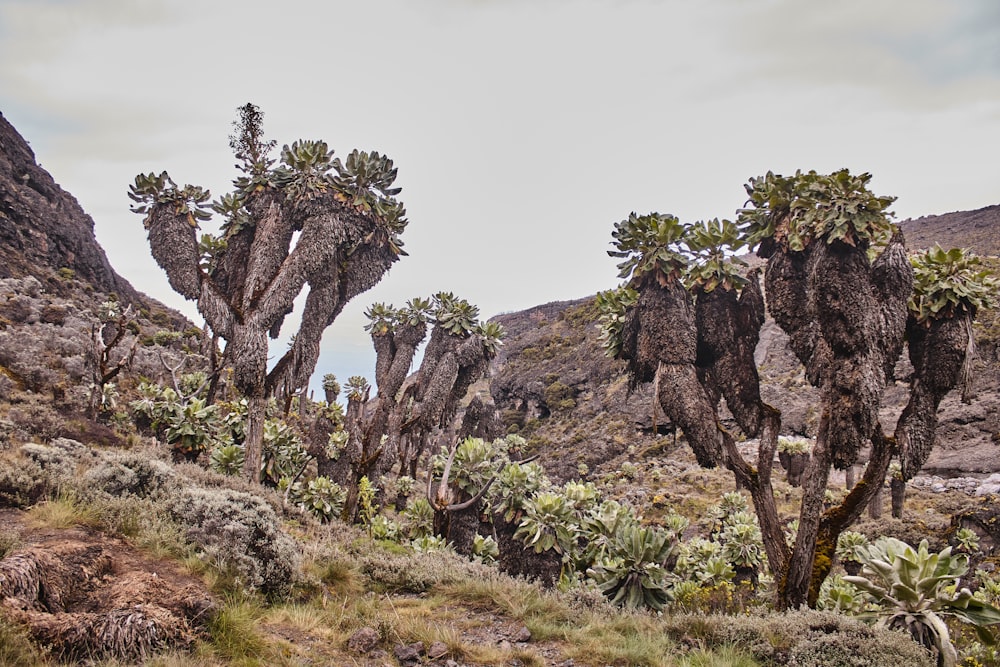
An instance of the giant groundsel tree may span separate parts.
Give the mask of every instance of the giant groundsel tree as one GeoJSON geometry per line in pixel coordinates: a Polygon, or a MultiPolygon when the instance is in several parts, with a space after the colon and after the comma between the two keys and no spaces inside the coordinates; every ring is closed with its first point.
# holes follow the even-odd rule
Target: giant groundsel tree
{"type": "Polygon", "coordinates": [[[725,465],[753,498],[768,561],[777,582],[777,604],[784,608],[815,603],[820,585],[829,572],[838,535],[855,521],[883,483],[892,456],[902,457],[906,476],[912,476],[926,460],[932,444],[938,402],[958,383],[971,339],[971,318],[993,285],[985,274],[967,266],[959,270],[962,251],[932,251],[930,258],[914,260],[919,275],[914,291],[914,271],[888,207],[894,199],[869,192],[870,174],[853,175],[845,169],[828,175],[798,172],[789,178],[770,173],[747,183],[748,202],[735,223],[716,220],[687,226],[671,215],[634,215],[616,224],[613,234],[623,287],[598,297],[605,325],[604,338],[609,354],[626,359],[633,383],[654,382],[659,405],[683,431],[701,466],[725,465]],[[810,383],[820,389],[818,433],[804,480],[797,535],[793,547],[787,546],[777,514],[770,473],[781,426],[781,410],[762,402],[754,355],[765,313],[765,293],[768,312],[786,333],[810,383]],[[885,435],[878,414],[880,400],[907,339],[914,369],[909,402],[892,435],[885,435]],[[823,502],[831,467],[846,468],[857,462],[862,447],[872,447],[864,477],[840,504],[824,511],[823,502]],[[745,459],[718,417],[723,397],[744,436],[760,438],[756,461],[745,459]],[[745,274],[730,254],[745,246],[766,260],[762,290],[759,270],[745,274]]]}
{"type": "Polygon", "coordinates": [[[245,473],[252,480],[259,478],[266,400],[276,394],[289,395],[306,386],[317,362],[322,334],[352,298],[374,286],[403,252],[399,236],[408,222],[393,183],[397,173],[392,161],[376,152],[353,151],[343,163],[323,141],[297,141],[282,148],[279,165],[269,156],[276,143],[263,139],[262,114],[254,104],[241,106],[230,143],[242,174],[234,182],[234,191],[209,204],[210,193],[197,186],[178,187],[166,173],[138,175],[128,194],[137,204],[132,210],[144,215],[153,257],[164,270],[172,287],[185,298],[195,301],[208,326],[226,341],[226,357],[233,369],[234,384],[249,402],[245,473]],[[300,327],[287,350],[268,371],[268,336],[277,337],[295,299],[308,286],[300,327]],[[195,236],[200,223],[211,218],[210,209],[224,217],[220,236],[195,236]]]}

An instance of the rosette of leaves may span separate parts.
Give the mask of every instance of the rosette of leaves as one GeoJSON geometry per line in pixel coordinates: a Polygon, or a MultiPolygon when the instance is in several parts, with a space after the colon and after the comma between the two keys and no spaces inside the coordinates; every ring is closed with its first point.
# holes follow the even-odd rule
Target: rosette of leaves
{"type": "Polygon", "coordinates": [[[749,512],[749,504],[745,496],[738,492],[734,491],[724,493],[719,503],[708,508],[707,515],[715,531],[728,524],[742,521],[744,517],[751,516],[749,512]]]}
{"type": "Polygon", "coordinates": [[[483,346],[489,358],[495,357],[503,343],[503,338],[507,335],[504,327],[498,322],[487,321],[479,324],[475,327],[475,332],[482,340],[483,346]]]}
{"type": "Polygon", "coordinates": [[[201,234],[198,245],[200,260],[199,265],[201,270],[209,274],[213,273],[218,265],[219,259],[227,246],[227,242],[224,236],[216,237],[209,233],[201,234]]]}
{"type": "Polygon", "coordinates": [[[449,550],[449,546],[445,539],[434,535],[426,534],[411,540],[410,545],[413,550],[417,553],[424,553],[449,550]]]}
{"type": "Polygon", "coordinates": [[[600,315],[599,322],[601,331],[599,340],[608,357],[617,358],[621,353],[624,340],[624,328],[627,311],[638,302],[639,292],[628,287],[623,286],[616,289],[600,292],[596,295],[596,302],[600,315]]]}
{"type": "Polygon", "coordinates": [[[477,534],[473,537],[472,553],[473,559],[479,562],[487,564],[495,562],[499,556],[499,548],[497,543],[492,536],[485,536],[477,534]]]}
{"type": "Polygon", "coordinates": [[[348,380],[346,387],[347,391],[348,400],[363,400],[369,391],[370,390],[370,386],[367,380],[362,376],[351,376],[348,380]]]}
{"type": "Polygon", "coordinates": [[[573,549],[579,530],[572,506],[566,497],[556,492],[542,491],[537,493],[526,502],[524,508],[524,515],[514,536],[539,553],[552,549],[561,555],[573,549]]]}
{"type": "MultiPolygon", "coordinates": [[[[497,453],[493,445],[479,438],[468,437],[457,445],[451,466],[449,482],[466,492],[471,496],[477,494],[496,474],[496,457],[497,453]]],[[[432,465],[435,474],[442,475],[450,452],[443,446],[441,452],[433,458],[432,465]]]]}
{"type": "Polygon", "coordinates": [[[409,496],[415,487],[416,481],[411,477],[407,475],[403,475],[394,480],[394,487],[397,494],[405,496],[409,496]]]}
{"type": "Polygon", "coordinates": [[[264,424],[262,478],[273,485],[277,485],[283,477],[295,478],[310,458],[306,451],[298,434],[289,426],[279,419],[267,419],[264,424]]]}
{"type": "Polygon", "coordinates": [[[167,418],[167,427],[165,433],[167,441],[175,451],[185,455],[191,455],[199,453],[205,450],[216,427],[216,406],[207,406],[204,400],[197,398],[193,398],[167,418]]]}
{"type": "Polygon", "coordinates": [[[365,310],[364,314],[369,323],[364,326],[365,331],[376,336],[381,335],[385,335],[392,331],[399,320],[399,313],[390,305],[382,303],[375,303],[365,310]]]}
{"type": "Polygon", "coordinates": [[[933,320],[947,319],[967,312],[974,317],[977,310],[994,303],[1000,290],[1000,283],[981,259],[969,250],[953,248],[947,251],[936,245],[932,248],[911,255],[910,260],[914,270],[913,292],[908,303],[909,311],[918,322],[928,323],[933,320]]]}
{"type": "Polygon", "coordinates": [[[895,229],[888,209],[895,197],[878,197],[868,190],[871,174],[852,175],[846,168],[828,175],[797,171],[793,177],[785,177],[768,172],[764,177],[752,178],[746,186],[749,207],[738,211],[738,224],[745,225],[746,242],[752,249],[764,239],[773,238],[791,251],[803,251],[813,240],[824,239],[828,244],[838,240],[858,248],[881,247],[887,243],[895,229]]]}
{"type": "Polygon", "coordinates": [[[342,430],[336,430],[330,433],[324,453],[330,461],[337,461],[345,449],[349,439],[348,431],[342,430]]]}
{"type": "Polygon", "coordinates": [[[609,499],[587,512],[580,520],[580,528],[584,546],[583,553],[579,555],[581,560],[576,564],[582,569],[593,563],[608,559],[612,541],[626,525],[638,525],[639,520],[631,507],[609,499]]]}
{"type": "Polygon", "coordinates": [[[857,614],[863,611],[866,605],[866,598],[864,594],[851,584],[845,581],[840,574],[831,574],[824,582],[821,587],[817,603],[817,608],[842,613],[857,614]]]}
{"type": "Polygon", "coordinates": [[[139,398],[130,402],[129,406],[136,414],[149,420],[152,429],[156,431],[160,426],[168,423],[180,409],[176,392],[171,388],[165,388],[155,383],[141,382],[138,387],[139,398]]]}
{"type": "Polygon", "coordinates": [[[980,540],[979,535],[973,530],[969,528],[959,528],[955,533],[954,537],[955,545],[955,550],[961,553],[970,555],[978,552],[980,540]]]}
{"type": "Polygon", "coordinates": [[[524,510],[529,498],[534,494],[550,486],[549,482],[542,467],[535,462],[523,463],[516,463],[512,462],[504,466],[499,472],[491,494],[491,504],[503,517],[505,521],[511,522],[519,518],[524,510]]]}
{"type": "Polygon", "coordinates": [[[600,499],[600,495],[596,486],[592,482],[568,481],[563,486],[560,491],[568,500],[577,514],[582,516],[585,513],[596,507],[600,499]]]}
{"type": "Polygon", "coordinates": [[[690,520],[686,517],[671,511],[662,518],[662,527],[675,537],[678,541],[690,524],[690,520]]]}
{"type": "Polygon", "coordinates": [[[332,177],[332,183],[337,191],[345,195],[352,204],[365,210],[371,210],[380,198],[392,198],[401,192],[401,188],[392,187],[398,171],[393,165],[392,160],[376,151],[368,152],[354,149],[342,164],[339,158],[332,159],[331,165],[337,174],[332,177]]]}
{"type": "Polygon", "coordinates": [[[346,491],[339,485],[324,476],[317,476],[298,488],[295,492],[295,497],[299,506],[313,514],[323,522],[327,522],[340,515],[346,500],[346,491]]]}
{"type": "Polygon", "coordinates": [[[993,644],[994,638],[988,627],[1000,623],[1000,610],[973,596],[968,588],[956,589],[959,580],[968,570],[968,557],[961,554],[953,555],[950,546],[938,553],[930,553],[927,540],[923,540],[916,549],[895,538],[881,537],[865,549],[858,549],[858,556],[863,565],[861,576],[847,576],[842,579],[868,594],[882,609],[874,614],[887,628],[908,631],[915,641],[938,654],[938,664],[951,667],[957,664],[958,655],[951,641],[949,629],[943,617],[950,616],[971,625],[984,643],[993,644]]]}
{"type": "Polygon", "coordinates": [[[382,540],[397,541],[400,534],[400,526],[394,521],[383,515],[379,514],[372,519],[369,528],[372,538],[378,540],[382,540]]]}
{"type": "Polygon", "coordinates": [[[466,337],[476,330],[478,323],[479,310],[477,306],[470,304],[467,300],[458,298],[449,292],[440,292],[434,296],[436,323],[452,335],[466,337]]]}
{"type": "Polygon", "coordinates": [[[694,256],[693,262],[688,265],[685,277],[685,284],[690,289],[696,286],[706,293],[714,291],[718,287],[727,290],[739,290],[748,282],[740,273],[748,264],[735,256],[727,255],[727,251],[734,251],[743,247],[745,241],[738,226],[733,221],[716,219],[698,222],[689,227],[683,239],[694,256]]]}
{"type": "Polygon", "coordinates": [[[728,524],[724,527],[720,536],[723,557],[737,568],[756,570],[763,561],[764,556],[762,535],[755,519],[751,521],[742,521],[728,524]]]}
{"type": "Polygon", "coordinates": [[[399,322],[411,326],[416,326],[428,322],[433,315],[434,310],[430,299],[416,297],[409,300],[404,308],[399,309],[397,313],[399,322]]]}
{"type": "Polygon", "coordinates": [[[695,578],[700,586],[705,587],[713,587],[732,581],[735,577],[735,571],[730,561],[721,556],[712,556],[701,563],[694,574],[695,578]]]}
{"type": "Polygon", "coordinates": [[[625,219],[615,224],[612,234],[616,250],[608,251],[609,256],[625,260],[618,264],[619,278],[627,281],[641,276],[652,271],[656,271],[663,275],[663,280],[681,276],[688,264],[690,258],[685,254],[686,246],[682,243],[687,229],[675,216],[668,214],[660,214],[655,212],[640,216],[633,212],[625,219]]]}
{"type": "Polygon", "coordinates": [[[786,453],[790,455],[797,454],[809,453],[811,444],[811,439],[791,436],[779,436],[777,444],[777,451],[786,453]]]}
{"type": "Polygon", "coordinates": [[[709,560],[722,557],[722,546],[717,542],[700,537],[696,537],[679,543],[676,563],[673,571],[680,576],[687,579],[700,580],[698,573],[709,560]]]}
{"type": "Polygon", "coordinates": [[[322,385],[326,399],[329,404],[335,404],[335,402],[339,396],[341,390],[341,386],[337,379],[335,374],[331,373],[323,374],[322,385]]]}
{"type": "Polygon", "coordinates": [[[187,184],[182,188],[178,187],[165,171],[158,176],[153,173],[136,175],[135,184],[129,185],[128,197],[138,204],[129,208],[133,212],[144,215],[144,227],[149,228],[149,216],[155,204],[172,204],[178,215],[185,215],[191,227],[198,227],[200,221],[205,221],[211,219],[211,214],[205,210],[211,206],[208,202],[211,196],[210,192],[200,187],[187,184]]]}
{"type": "Polygon", "coordinates": [[[328,173],[333,167],[333,157],[334,151],[329,149],[326,141],[306,140],[298,140],[289,145],[284,145],[281,152],[281,162],[283,166],[276,169],[273,176],[274,181],[291,196],[310,198],[333,187],[333,179],[328,173]]]}
{"type": "Polygon", "coordinates": [[[412,538],[428,535],[433,533],[434,511],[426,497],[419,497],[409,504],[403,514],[405,521],[407,535],[412,538]]]}
{"type": "Polygon", "coordinates": [[[115,299],[108,299],[99,304],[97,315],[98,320],[102,323],[108,323],[117,320],[121,317],[121,304],[115,299]]]}
{"type": "Polygon", "coordinates": [[[221,424],[222,428],[229,436],[234,443],[242,443],[245,438],[248,406],[246,398],[240,398],[240,399],[217,404],[221,415],[221,424]]]}
{"type": "Polygon", "coordinates": [[[217,473],[229,476],[234,476],[240,474],[244,465],[245,457],[243,447],[231,443],[229,444],[220,444],[213,448],[210,454],[209,461],[209,467],[217,473]]]}
{"type": "Polygon", "coordinates": [[[211,209],[223,217],[224,221],[220,227],[221,240],[225,240],[237,234],[252,223],[245,207],[245,196],[240,190],[235,192],[226,194],[211,203],[211,209]]]}
{"type": "Polygon", "coordinates": [[[860,572],[861,566],[861,561],[858,555],[859,550],[867,549],[870,544],[869,539],[864,534],[854,531],[848,530],[841,533],[838,539],[835,554],[838,559],[850,575],[856,575],[860,572]]]}
{"type": "Polygon", "coordinates": [[[610,542],[607,556],[587,571],[588,576],[595,582],[598,588],[612,603],[633,609],[648,608],[659,611],[670,601],[670,577],[664,565],[671,556],[674,542],[666,532],[653,527],[646,527],[627,523],[622,525],[610,542]]]}

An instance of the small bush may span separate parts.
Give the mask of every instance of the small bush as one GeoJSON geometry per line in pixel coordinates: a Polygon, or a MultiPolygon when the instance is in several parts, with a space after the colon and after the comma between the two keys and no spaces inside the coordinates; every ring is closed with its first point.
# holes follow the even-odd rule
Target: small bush
{"type": "Polygon", "coordinates": [[[21,508],[26,508],[36,503],[51,490],[49,479],[38,462],[28,456],[6,456],[0,466],[0,505],[4,505],[21,508]]]}
{"type": "Polygon", "coordinates": [[[290,591],[300,558],[295,542],[281,530],[277,515],[266,502],[251,494],[225,489],[185,488],[169,501],[169,510],[173,517],[188,527],[187,535],[202,551],[206,559],[223,571],[233,571],[240,587],[257,590],[269,597],[280,597],[290,591]]]}
{"type": "Polygon", "coordinates": [[[112,496],[132,495],[141,498],[159,497],[178,488],[179,484],[172,469],[164,462],[135,453],[117,453],[107,455],[106,460],[86,472],[82,478],[84,490],[99,490],[112,496]]]}

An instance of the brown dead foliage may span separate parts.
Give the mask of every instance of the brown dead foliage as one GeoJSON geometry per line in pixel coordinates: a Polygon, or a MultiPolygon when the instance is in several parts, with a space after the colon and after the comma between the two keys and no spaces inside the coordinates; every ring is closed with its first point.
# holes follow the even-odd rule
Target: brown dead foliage
{"type": "Polygon", "coordinates": [[[214,601],[199,581],[181,572],[173,564],[148,558],[123,541],[79,528],[65,530],[29,529],[21,522],[21,514],[13,509],[0,512],[0,526],[18,531],[24,546],[0,561],[0,612],[10,620],[25,626],[31,638],[63,659],[110,658],[122,660],[143,660],[157,651],[188,647],[215,607],[214,601]]]}

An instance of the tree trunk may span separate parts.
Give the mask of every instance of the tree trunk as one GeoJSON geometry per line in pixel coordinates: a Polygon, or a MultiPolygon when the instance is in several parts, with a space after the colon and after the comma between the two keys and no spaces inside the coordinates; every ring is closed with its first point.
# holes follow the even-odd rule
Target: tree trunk
{"type": "Polygon", "coordinates": [[[795,609],[808,602],[821,515],[823,511],[823,503],[831,465],[831,454],[827,440],[828,421],[826,412],[824,413],[805,477],[797,537],[789,563],[783,586],[778,589],[778,608],[783,609],[795,609]]]}
{"type": "Polygon", "coordinates": [[[853,465],[848,467],[845,471],[845,488],[849,491],[853,489],[855,485],[856,481],[857,466],[853,465]]]}
{"type": "Polygon", "coordinates": [[[890,481],[891,503],[891,513],[893,518],[902,519],[905,499],[906,483],[902,478],[898,479],[894,477],[890,481]]]}
{"type": "Polygon", "coordinates": [[[871,500],[868,505],[868,512],[869,518],[877,520],[881,518],[883,509],[883,496],[882,489],[879,487],[873,495],[871,500]]]}
{"type": "Polygon", "coordinates": [[[253,483],[259,483],[262,465],[264,423],[266,419],[266,408],[267,400],[262,387],[248,397],[247,425],[244,443],[245,460],[244,469],[244,478],[253,483]]]}

